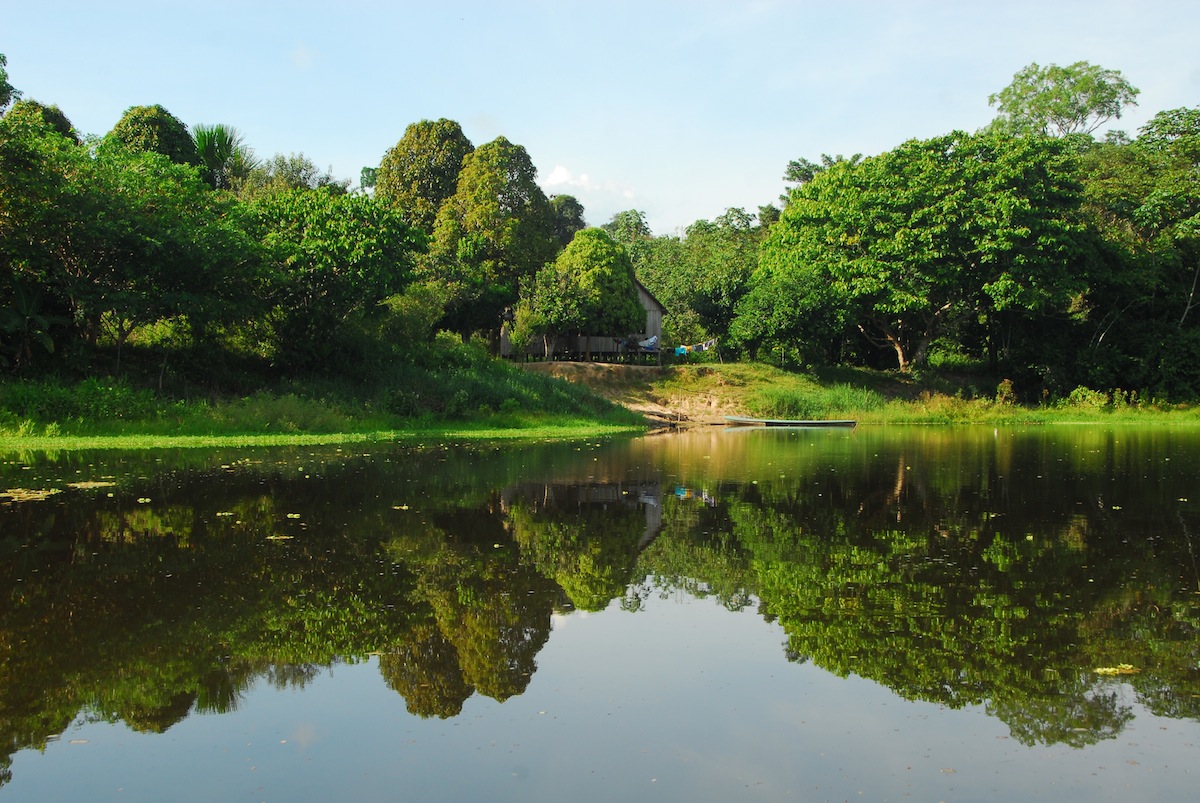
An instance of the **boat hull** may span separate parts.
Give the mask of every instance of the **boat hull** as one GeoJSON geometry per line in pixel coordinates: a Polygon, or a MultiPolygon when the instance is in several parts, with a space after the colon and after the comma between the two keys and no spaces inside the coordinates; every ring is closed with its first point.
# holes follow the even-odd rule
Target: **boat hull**
{"type": "Polygon", "coordinates": [[[821,419],[811,420],[767,419],[730,416],[725,416],[726,421],[733,425],[742,426],[774,427],[809,428],[827,428],[834,427],[851,428],[856,426],[857,422],[853,420],[821,419]]]}

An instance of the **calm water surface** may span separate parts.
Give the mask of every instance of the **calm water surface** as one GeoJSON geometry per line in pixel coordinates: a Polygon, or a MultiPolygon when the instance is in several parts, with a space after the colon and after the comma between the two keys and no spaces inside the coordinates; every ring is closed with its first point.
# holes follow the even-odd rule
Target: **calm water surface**
{"type": "Polygon", "coordinates": [[[0,461],[0,698],[0,801],[585,800],[1181,800],[1195,797],[1200,742],[1200,428],[866,428],[850,431],[703,431],[630,440],[498,448],[453,446],[3,455],[0,461]]]}

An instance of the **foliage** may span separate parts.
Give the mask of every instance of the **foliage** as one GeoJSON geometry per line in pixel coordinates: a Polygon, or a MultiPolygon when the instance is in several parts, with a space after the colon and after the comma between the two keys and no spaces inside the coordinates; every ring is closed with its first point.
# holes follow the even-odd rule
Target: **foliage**
{"type": "Polygon", "coordinates": [[[6,110],[12,101],[20,99],[21,93],[12,86],[8,81],[7,64],[6,56],[0,52],[0,115],[6,110]]]}
{"type": "Polygon", "coordinates": [[[573,195],[557,194],[549,198],[554,217],[554,234],[561,249],[569,245],[575,234],[587,227],[584,217],[584,207],[573,195]]]}
{"type": "Polygon", "coordinates": [[[633,268],[626,251],[600,228],[580,230],[554,261],[538,272],[532,284],[526,283],[516,309],[518,342],[530,335],[542,335],[551,340],[559,334],[573,332],[582,335],[621,336],[642,331],[645,327],[645,311],[639,300],[633,268]]]}
{"type": "Polygon", "coordinates": [[[246,178],[257,164],[253,151],[245,144],[243,135],[234,127],[223,124],[199,124],[193,127],[193,136],[196,146],[198,159],[208,183],[215,189],[234,189],[246,178]]]}
{"type": "Polygon", "coordinates": [[[43,295],[40,290],[31,290],[19,282],[13,285],[11,289],[13,300],[10,306],[0,309],[0,331],[9,337],[0,338],[0,365],[10,365],[19,372],[33,362],[35,344],[42,352],[53,353],[56,347],[49,330],[67,323],[66,318],[45,313],[42,306],[43,295]]]}
{"type": "Polygon", "coordinates": [[[374,176],[375,195],[380,200],[403,212],[411,224],[431,234],[440,209],[455,192],[460,172],[473,147],[457,122],[443,118],[436,121],[423,120],[408,126],[403,136],[384,156],[374,176]]]}
{"type": "Polygon", "coordinates": [[[1065,67],[1053,64],[1042,67],[1035,62],[1017,72],[1008,87],[989,96],[989,104],[997,107],[1000,113],[994,125],[1000,130],[1019,135],[1035,134],[1064,136],[1075,133],[1089,134],[1111,119],[1119,118],[1126,107],[1135,105],[1138,92],[1119,72],[1081,61],[1065,67]]]}
{"type": "Polygon", "coordinates": [[[610,234],[615,241],[629,247],[640,241],[651,237],[652,233],[645,218],[645,212],[631,209],[617,213],[606,223],[601,228],[610,234]]]}
{"type": "Polygon", "coordinates": [[[451,290],[443,326],[466,336],[475,331],[498,331],[502,311],[517,301],[519,282],[532,276],[556,254],[552,208],[536,181],[536,170],[524,148],[501,137],[476,149],[465,158],[455,191],[438,212],[428,259],[422,270],[424,278],[441,283],[451,290]]]}
{"type": "Polygon", "coordinates": [[[894,350],[901,372],[924,362],[930,343],[950,318],[972,312],[990,317],[1013,308],[1032,313],[1056,309],[1078,290],[1079,278],[1071,269],[1079,226],[1071,215],[1079,193],[1068,171],[1062,144],[1048,139],[1013,139],[957,133],[925,141],[911,141],[882,156],[834,165],[797,190],[764,244],[758,271],[738,316],[745,321],[735,328],[744,341],[830,338],[852,325],[874,343],[894,350]]]}
{"type": "Polygon", "coordinates": [[[6,224],[0,227],[0,250],[22,281],[36,283],[45,291],[48,314],[68,313],[75,328],[90,342],[95,342],[105,325],[110,326],[119,347],[136,327],[165,317],[185,315],[199,328],[228,319],[244,297],[242,280],[249,244],[231,217],[228,202],[209,196],[192,167],[174,164],[161,154],[101,146],[92,151],[77,147],[40,119],[12,112],[0,122],[0,175],[6,224]]]}
{"type": "Polygon", "coordinates": [[[265,195],[247,206],[247,226],[263,247],[265,264],[261,297],[270,304],[275,358],[279,363],[296,368],[316,369],[337,357],[352,319],[376,312],[381,301],[403,290],[410,280],[415,252],[423,247],[423,236],[406,224],[399,213],[362,195],[338,195],[326,190],[294,190],[265,195]]]}
{"type": "Polygon", "coordinates": [[[160,153],[176,163],[196,165],[200,163],[196,143],[185,124],[160,105],[147,106],[135,106],[128,109],[110,131],[108,137],[133,149],[160,153]]]}
{"type": "Polygon", "coordinates": [[[77,145],[81,144],[81,140],[73,125],[57,105],[47,106],[33,99],[20,99],[15,102],[6,114],[6,118],[11,118],[15,121],[24,120],[34,124],[43,123],[51,128],[60,136],[69,140],[77,145]]]}
{"type": "Polygon", "coordinates": [[[293,155],[277,154],[264,162],[256,164],[248,173],[239,186],[239,196],[248,200],[267,194],[292,190],[323,189],[335,195],[345,195],[349,190],[350,179],[338,179],[332,175],[331,168],[323,172],[303,153],[293,155]]]}

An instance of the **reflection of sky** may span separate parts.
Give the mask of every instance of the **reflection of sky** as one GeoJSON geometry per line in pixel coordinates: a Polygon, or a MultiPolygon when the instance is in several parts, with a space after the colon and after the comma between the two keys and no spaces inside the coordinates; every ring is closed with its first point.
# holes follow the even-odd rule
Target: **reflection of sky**
{"type": "Polygon", "coordinates": [[[954,711],[933,704],[906,702],[868,680],[839,678],[811,665],[791,665],[784,659],[782,630],[750,611],[730,613],[712,601],[651,595],[643,612],[559,616],[526,692],[502,704],[477,695],[468,700],[457,718],[421,720],[407,713],[403,699],[384,685],[375,661],[323,671],[304,689],[276,690],[260,681],[234,713],[188,717],[160,736],[135,734],[122,725],[90,724],[69,730],[43,754],[27,750],[14,756],[12,783],[0,791],[3,801],[421,800],[501,801],[724,800],[1086,800],[1189,799],[1200,724],[1156,718],[1135,705],[1136,718],[1118,738],[1087,749],[1022,746],[1008,736],[1006,725],[977,708],[954,711]]]}

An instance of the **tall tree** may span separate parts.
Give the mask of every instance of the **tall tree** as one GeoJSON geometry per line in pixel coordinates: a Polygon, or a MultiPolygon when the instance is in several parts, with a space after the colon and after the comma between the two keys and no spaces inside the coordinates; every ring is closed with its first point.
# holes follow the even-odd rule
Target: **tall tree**
{"type": "Polygon", "coordinates": [[[444,325],[466,337],[471,333],[483,330],[498,332],[502,310],[516,302],[520,281],[534,275],[557,251],[553,230],[553,210],[536,181],[536,170],[524,148],[501,137],[474,150],[465,160],[454,195],[439,210],[424,276],[450,288],[452,292],[444,325]]]}
{"type": "Polygon", "coordinates": [[[249,174],[256,164],[253,150],[246,145],[243,136],[236,128],[222,124],[199,124],[193,127],[193,138],[195,142],[199,161],[205,172],[206,180],[215,189],[232,189],[249,174]]]}
{"type": "Polygon", "coordinates": [[[1017,134],[1037,134],[1063,136],[1074,133],[1089,134],[1111,119],[1120,118],[1125,107],[1135,105],[1139,90],[1131,85],[1118,70],[1109,70],[1082,60],[1065,67],[1053,64],[1042,67],[1035,62],[1017,72],[1008,87],[989,96],[989,105],[996,106],[1000,114],[993,125],[1001,131],[1017,134]]]}
{"type": "Polygon", "coordinates": [[[128,109],[110,131],[108,137],[134,149],[163,154],[176,163],[198,165],[199,159],[195,141],[185,124],[160,105],[135,106],[128,109]]]}
{"type": "Polygon", "coordinates": [[[2,114],[12,101],[20,98],[21,93],[13,88],[8,79],[8,74],[6,69],[7,63],[6,56],[0,52],[0,112],[2,114]]]}
{"type": "Polygon", "coordinates": [[[363,195],[336,195],[327,189],[286,191],[264,195],[247,206],[248,228],[262,245],[266,262],[260,296],[270,304],[276,361],[291,368],[334,370],[347,355],[343,350],[346,333],[356,320],[375,311],[382,300],[403,290],[412,277],[414,253],[424,245],[424,235],[410,227],[398,212],[363,195]]]}
{"type": "Polygon", "coordinates": [[[78,148],[39,115],[16,112],[0,119],[0,261],[7,261],[19,279],[44,289],[52,306],[69,314],[78,332],[93,341],[106,326],[120,345],[138,325],[181,315],[200,325],[222,318],[224,308],[247,294],[239,283],[248,250],[241,229],[232,222],[227,203],[205,191],[194,169],[172,163],[163,155],[118,147],[78,148]]]}
{"type": "Polygon", "coordinates": [[[572,195],[558,194],[550,197],[550,202],[554,215],[554,225],[555,235],[560,247],[566,247],[577,232],[587,228],[584,218],[584,206],[572,195]]]}
{"type": "Polygon", "coordinates": [[[72,123],[57,105],[45,105],[33,99],[21,99],[16,101],[8,111],[8,115],[17,118],[28,116],[30,120],[35,118],[43,121],[47,124],[58,134],[76,144],[81,144],[81,140],[72,123]]]}
{"type": "Polygon", "coordinates": [[[454,194],[465,159],[474,149],[457,122],[443,118],[436,121],[423,120],[408,126],[403,136],[384,156],[374,176],[375,197],[402,211],[412,224],[428,233],[432,232],[440,208],[454,194]]]}
{"type": "Polygon", "coordinates": [[[818,307],[838,310],[842,321],[856,327],[875,344],[892,349],[902,372],[924,361],[930,343],[952,316],[971,310],[990,318],[1008,309],[1043,310],[1062,303],[1079,285],[1071,269],[1078,227],[1071,214],[1078,203],[1078,189],[1064,166],[1065,143],[1045,138],[1000,138],[957,133],[925,141],[911,141],[882,156],[832,167],[792,193],[791,202],[768,235],[744,314],[771,325],[758,333],[786,339],[803,332],[805,312],[818,307]]]}
{"type": "Polygon", "coordinates": [[[252,168],[241,183],[238,196],[247,199],[270,193],[292,190],[325,189],[335,195],[345,195],[349,190],[350,180],[334,178],[331,168],[321,172],[314,162],[302,153],[292,155],[277,154],[252,168]]]}
{"type": "Polygon", "coordinates": [[[645,213],[639,210],[632,209],[617,213],[606,223],[600,226],[612,236],[614,240],[628,247],[637,242],[651,237],[652,233],[645,217],[645,213]]]}
{"type": "Polygon", "coordinates": [[[555,260],[538,272],[534,280],[523,285],[521,298],[516,309],[518,340],[524,335],[542,335],[551,341],[556,335],[569,332],[595,336],[622,336],[643,331],[646,323],[645,311],[639,300],[633,266],[625,249],[600,228],[581,230],[555,260]]]}

